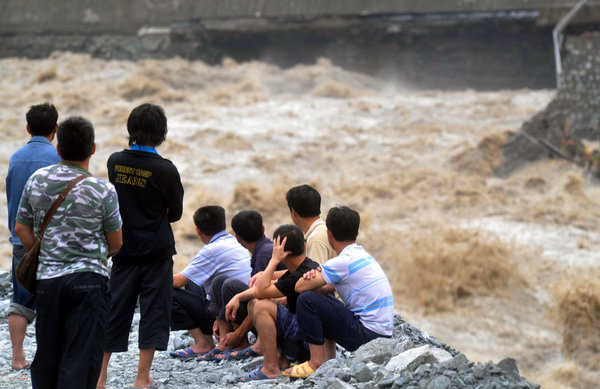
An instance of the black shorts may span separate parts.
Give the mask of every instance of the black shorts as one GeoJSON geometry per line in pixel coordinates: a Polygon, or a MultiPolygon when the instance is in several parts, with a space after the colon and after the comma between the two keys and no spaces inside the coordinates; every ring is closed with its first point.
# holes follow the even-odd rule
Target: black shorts
{"type": "Polygon", "coordinates": [[[147,264],[135,265],[125,265],[113,264],[110,280],[110,291],[111,295],[110,314],[105,351],[110,352],[120,352],[127,351],[130,328],[138,299],[140,304],[139,349],[147,349],[166,350],[168,345],[173,285],[173,261],[171,257],[147,264]]]}

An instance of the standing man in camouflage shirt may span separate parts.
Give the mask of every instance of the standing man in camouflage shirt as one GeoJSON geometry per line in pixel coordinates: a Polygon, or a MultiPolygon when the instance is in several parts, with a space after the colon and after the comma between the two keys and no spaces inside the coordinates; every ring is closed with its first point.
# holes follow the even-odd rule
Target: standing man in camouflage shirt
{"type": "Polygon", "coordinates": [[[109,303],[107,257],[117,252],[122,243],[121,220],[116,191],[109,182],[91,176],[88,169],[91,156],[95,151],[94,130],[90,122],[80,117],[72,117],[61,123],[57,132],[58,152],[62,162],[41,169],[34,173],[27,182],[20,202],[15,231],[26,250],[33,245],[46,213],[65,187],[76,178],[82,175],[90,175],[77,184],[68,194],[51,219],[42,240],[37,273],[37,310],[36,331],[37,351],[31,367],[32,388],[95,388],[100,371],[109,303]]]}

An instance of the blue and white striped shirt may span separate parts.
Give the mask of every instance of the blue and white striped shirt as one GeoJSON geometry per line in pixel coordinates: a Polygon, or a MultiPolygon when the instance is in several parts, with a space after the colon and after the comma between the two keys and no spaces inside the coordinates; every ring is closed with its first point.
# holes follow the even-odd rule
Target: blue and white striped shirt
{"type": "Polygon", "coordinates": [[[385,336],[391,336],[393,331],[394,307],[392,290],[388,280],[383,270],[376,260],[359,245],[355,243],[344,248],[340,255],[329,260],[321,266],[323,279],[329,284],[333,284],[341,298],[350,310],[359,316],[361,323],[370,330],[385,336]]]}
{"type": "Polygon", "coordinates": [[[182,272],[185,277],[196,284],[204,287],[207,294],[210,293],[212,281],[216,276],[223,275],[238,279],[244,283],[248,283],[251,273],[250,258],[249,252],[242,246],[238,242],[234,237],[223,230],[213,236],[209,243],[201,248],[194,258],[190,263],[182,272]]]}

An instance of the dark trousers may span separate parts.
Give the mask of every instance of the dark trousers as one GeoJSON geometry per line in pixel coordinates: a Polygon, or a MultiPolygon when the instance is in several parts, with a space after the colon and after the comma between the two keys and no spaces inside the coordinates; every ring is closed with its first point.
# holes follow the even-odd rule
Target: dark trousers
{"type": "MultiPolygon", "coordinates": [[[[248,289],[248,285],[240,280],[224,275],[219,275],[212,281],[211,290],[211,301],[209,307],[209,311],[219,319],[225,321],[225,307],[235,295],[248,289]]],[[[241,324],[247,316],[247,301],[245,301],[240,303],[234,322],[237,324],[241,324]]]]}
{"type": "Polygon", "coordinates": [[[103,354],[109,299],[107,278],[95,273],[83,272],[46,280],[37,280],[37,307],[36,332],[37,350],[31,366],[32,388],[95,388],[99,377],[103,354]]]}
{"type": "Polygon", "coordinates": [[[363,326],[358,316],[348,309],[343,303],[336,299],[331,295],[326,296],[314,291],[307,291],[300,294],[297,301],[296,314],[301,337],[310,344],[320,345],[324,344],[324,339],[329,339],[339,344],[349,351],[354,351],[363,344],[381,336],[363,326]]]}
{"type": "Polygon", "coordinates": [[[140,349],[146,349],[167,350],[170,328],[171,301],[173,290],[172,258],[169,257],[149,264],[133,265],[114,264],[111,271],[110,284],[111,301],[110,306],[110,319],[107,333],[106,352],[122,352],[127,351],[130,328],[139,296],[140,310],[139,337],[138,342],[140,349]]]}
{"type": "Polygon", "coordinates": [[[190,282],[185,289],[173,289],[172,307],[171,316],[171,330],[188,330],[196,328],[200,328],[203,334],[212,335],[212,326],[216,316],[209,311],[209,302],[206,297],[203,287],[199,286],[190,282]]]}

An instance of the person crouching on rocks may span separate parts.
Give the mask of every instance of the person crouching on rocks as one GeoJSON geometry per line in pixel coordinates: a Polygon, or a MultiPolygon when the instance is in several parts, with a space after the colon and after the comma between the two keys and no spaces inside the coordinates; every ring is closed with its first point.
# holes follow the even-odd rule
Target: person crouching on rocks
{"type": "Polygon", "coordinates": [[[353,351],[362,345],[378,337],[391,337],[393,329],[394,309],[392,290],[387,278],[377,261],[362,247],[356,243],[359,229],[360,219],[359,213],[345,206],[330,208],[326,220],[328,240],[339,256],[329,260],[318,269],[307,273],[296,283],[295,290],[300,293],[297,302],[296,312],[300,336],[309,343],[310,360],[285,370],[282,375],[297,378],[306,378],[320,367],[325,361],[335,358],[335,343],[339,344],[349,351],[353,351]],[[324,295],[315,291],[327,284],[333,284],[343,303],[336,299],[331,295],[324,295]]]}

